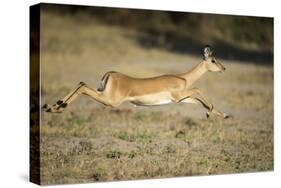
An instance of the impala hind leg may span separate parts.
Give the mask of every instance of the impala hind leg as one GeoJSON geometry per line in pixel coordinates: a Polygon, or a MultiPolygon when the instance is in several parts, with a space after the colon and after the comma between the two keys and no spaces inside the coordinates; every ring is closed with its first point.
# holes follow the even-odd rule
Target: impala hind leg
{"type": "Polygon", "coordinates": [[[83,95],[89,96],[99,102],[105,105],[111,106],[115,106],[104,96],[103,92],[99,92],[87,86],[85,83],[81,82],[80,82],[76,88],[68,94],[62,99],[57,101],[56,104],[52,105],[45,104],[42,108],[46,110],[46,112],[50,112],[57,113],[63,112],[63,111],[69,104],[75,100],[78,96],[83,95]]]}
{"type": "Polygon", "coordinates": [[[62,104],[73,95],[84,85],[86,84],[82,82],[80,82],[76,88],[65,96],[64,98],[59,100],[54,104],[52,106],[48,104],[45,104],[43,107],[43,109],[47,109],[48,113],[49,112],[48,110],[52,109],[50,108],[54,109],[58,109],[57,108],[65,106],[65,104],[62,104]]]}

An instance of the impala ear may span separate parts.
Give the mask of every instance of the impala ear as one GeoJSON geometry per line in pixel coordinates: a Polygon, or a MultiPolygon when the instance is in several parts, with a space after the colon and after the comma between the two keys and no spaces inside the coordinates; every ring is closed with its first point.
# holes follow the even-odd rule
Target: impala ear
{"type": "Polygon", "coordinates": [[[212,55],[213,51],[212,51],[210,46],[208,45],[207,44],[204,48],[204,59],[206,59],[212,55]]]}

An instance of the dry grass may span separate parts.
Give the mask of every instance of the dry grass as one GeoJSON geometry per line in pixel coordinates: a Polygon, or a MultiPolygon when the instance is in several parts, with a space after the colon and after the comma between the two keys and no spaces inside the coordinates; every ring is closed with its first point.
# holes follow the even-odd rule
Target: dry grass
{"type": "MultiPolygon", "coordinates": [[[[223,120],[213,117],[207,120],[203,109],[198,106],[178,104],[149,108],[139,107],[135,108],[127,104],[115,109],[107,108],[86,97],[82,97],[69,106],[63,114],[54,114],[42,113],[41,138],[41,174],[42,184],[70,183],[168,177],[273,170],[273,66],[261,66],[239,62],[224,62],[227,68],[226,74],[206,74],[196,85],[202,88],[206,95],[214,104],[217,108],[233,115],[233,119],[223,120]]],[[[44,12],[42,19],[42,103],[53,102],[68,93],[79,81],[83,81],[95,87],[101,77],[106,71],[115,70],[134,76],[145,77],[166,73],[180,72],[188,69],[199,62],[201,58],[189,56],[185,54],[176,54],[163,50],[141,48],[133,38],[141,33],[99,23],[93,19],[91,24],[80,22],[71,17],[54,15],[44,12]]]]}

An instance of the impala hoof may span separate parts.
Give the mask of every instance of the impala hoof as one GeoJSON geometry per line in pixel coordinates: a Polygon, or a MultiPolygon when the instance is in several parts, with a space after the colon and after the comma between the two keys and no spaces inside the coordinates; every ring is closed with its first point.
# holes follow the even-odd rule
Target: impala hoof
{"type": "Polygon", "coordinates": [[[231,115],[225,114],[224,117],[224,119],[229,119],[234,117],[231,115]]]}
{"type": "Polygon", "coordinates": [[[60,105],[64,102],[62,100],[58,100],[56,103],[58,105],[60,105]]]}
{"type": "Polygon", "coordinates": [[[52,112],[51,109],[52,108],[50,108],[45,111],[47,112],[52,112]]]}
{"type": "Polygon", "coordinates": [[[79,85],[83,85],[82,86],[87,84],[85,83],[81,81],[80,80],[79,85]]]}
{"type": "Polygon", "coordinates": [[[67,103],[63,103],[58,107],[61,108],[66,108],[68,104],[67,103]]]}
{"type": "Polygon", "coordinates": [[[42,109],[48,109],[49,107],[49,105],[48,104],[44,104],[42,107],[42,109]]]}

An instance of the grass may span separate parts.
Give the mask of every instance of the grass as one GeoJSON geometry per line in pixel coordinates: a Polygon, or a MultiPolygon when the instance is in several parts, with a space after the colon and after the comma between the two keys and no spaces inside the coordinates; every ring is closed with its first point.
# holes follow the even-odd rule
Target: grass
{"type": "MultiPolygon", "coordinates": [[[[81,97],[74,102],[61,114],[42,113],[41,137],[40,147],[41,178],[42,184],[79,183],[90,182],[183,176],[263,171],[273,170],[273,68],[271,64],[267,66],[241,62],[225,61],[221,60],[228,70],[223,74],[207,74],[195,85],[203,89],[203,94],[213,102],[216,108],[231,114],[235,118],[224,120],[211,116],[209,120],[205,118],[205,111],[199,106],[194,105],[176,104],[148,108],[142,107],[134,107],[128,104],[124,104],[114,109],[105,107],[86,97],[81,97]]],[[[45,12],[42,18],[42,103],[53,103],[73,89],[78,82],[83,81],[95,88],[103,73],[112,70],[119,71],[132,76],[143,77],[153,76],[161,74],[181,72],[190,68],[200,62],[201,58],[184,54],[177,54],[156,48],[146,49],[139,46],[132,40],[133,36],[141,34],[134,30],[125,30],[117,26],[105,25],[93,19],[90,24],[81,22],[77,23],[70,17],[63,17],[45,12]]]]}
{"type": "MultiPolygon", "coordinates": [[[[52,129],[60,130],[60,126],[64,126],[65,133],[56,134],[52,136],[49,125],[42,126],[41,153],[42,176],[44,184],[85,182],[115,180],[151,178],[158,177],[167,177],[191,175],[216,174],[227,173],[272,170],[273,166],[273,129],[272,124],[261,123],[256,120],[247,121],[245,120],[222,120],[214,117],[210,120],[200,119],[194,120],[185,116],[176,116],[176,120],[170,119],[170,116],[165,115],[161,116],[165,123],[153,122],[143,122],[135,118],[138,112],[133,112],[126,115],[131,122],[129,126],[125,124],[122,119],[115,119],[113,124],[108,124],[108,119],[99,122],[97,126],[93,122],[91,130],[89,127],[79,130],[79,134],[72,130],[72,124],[69,122],[59,123],[52,129]],[[114,124],[120,124],[115,128],[114,124]]],[[[102,113],[105,117],[115,113],[106,111],[102,113]]],[[[92,109],[93,113],[100,109],[92,109]]],[[[87,126],[82,124],[80,127],[87,126]]]]}

